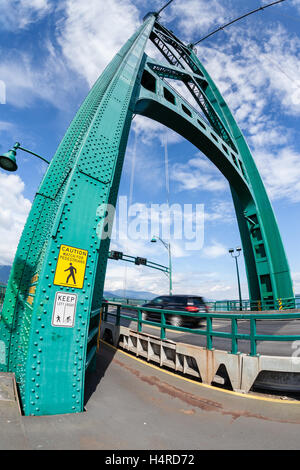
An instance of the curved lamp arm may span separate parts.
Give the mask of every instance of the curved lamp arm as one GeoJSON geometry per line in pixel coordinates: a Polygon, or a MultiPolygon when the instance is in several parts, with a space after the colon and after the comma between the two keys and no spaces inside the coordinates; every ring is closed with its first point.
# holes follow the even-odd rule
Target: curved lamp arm
{"type": "Polygon", "coordinates": [[[35,156],[48,164],[50,164],[50,161],[31,151],[22,147],[21,147],[20,143],[17,142],[14,146],[14,149],[17,150],[19,150],[18,149],[28,153],[35,156]]]}

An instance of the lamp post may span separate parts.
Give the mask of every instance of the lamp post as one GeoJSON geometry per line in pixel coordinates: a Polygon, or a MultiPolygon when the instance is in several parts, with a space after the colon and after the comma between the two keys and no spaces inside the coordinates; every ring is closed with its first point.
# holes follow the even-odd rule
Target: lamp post
{"type": "Polygon", "coordinates": [[[169,261],[169,295],[172,295],[172,269],[171,250],[171,244],[166,242],[163,240],[158,236],[153,236],[151,240],[152,243],[156,243],[158,239],[161,242],[168,251],[169,261]]]}
{"type": "Polygon", "coordinates": [[[237,249],[236,247],[236,253],[238,254],[234,254],[235,252],[235,250],[231,248],[230,250],[229,248],[229,252],[234,259],[235,259],[237,275],[238,284],[239,300],[240,308],[238,309],[242,310],[242,300],[241,291],[240,280],[238,264],[237,258],[239,257],[242,250],[239,246],[237,249]]]}
{"type": "Polygon", "coordinates": [[[35,156],[48,164],[50,163],[49,161],[37,154],[33,152],[22,147],[21,146],[19,142],[16,142],[13,148],[6,153],[0,155],[0,168],[4,169],[4,170],[12,172],[16,171],[18,167],[16,161],[16,156],[17,150],[21,150],[34,156],[35,156]]]}

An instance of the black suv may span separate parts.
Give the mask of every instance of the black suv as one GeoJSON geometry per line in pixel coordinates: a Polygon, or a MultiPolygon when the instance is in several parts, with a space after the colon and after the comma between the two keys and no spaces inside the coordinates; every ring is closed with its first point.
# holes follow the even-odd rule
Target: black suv
{"type": "MultiPolygon", "coordinates": [[[[157,297],[142,306],[143,307],[168,310],[183,311],[198,314],[194,317],[177,314],[165,314],[166,322],[174,326],[192,326],[197,327],[200,325],[201,317],[198,313],[204,312],[208,312],[209,310],[202,297],[189,295],[174,295],[172,296],[163,296],[157,297]]],[[[161,321],[161,314],[158,312],[147,312],[143,311],[143,319],[151,321],[161,321]]]]}

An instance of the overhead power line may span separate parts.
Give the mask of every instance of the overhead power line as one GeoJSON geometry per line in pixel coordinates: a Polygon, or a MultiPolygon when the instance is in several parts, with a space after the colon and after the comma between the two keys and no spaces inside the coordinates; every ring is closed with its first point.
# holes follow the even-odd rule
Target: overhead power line
{"type": "Polygon", "coordinates": [[[214,34],[220,31],[238,21],[242,19],[259,11],[261,11],[276,4],[282,3],[282,2],[286,0],[278,0],[276,1],[264,6],[262,6],[243,15],[235,19],[213,31],[196,42],[192,45],[195,46],[201,42],[208,38],[214,34]]]}

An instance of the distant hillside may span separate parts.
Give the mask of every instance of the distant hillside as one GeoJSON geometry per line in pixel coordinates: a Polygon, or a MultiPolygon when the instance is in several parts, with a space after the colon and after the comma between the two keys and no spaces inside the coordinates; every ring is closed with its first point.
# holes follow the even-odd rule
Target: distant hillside
{"type": "Polygon", "coordinates": [[[126,298],[135,299],[141,299],[150,300],[157,296],[158,295],[150,292],[144,291],[125,290],[127,291],[125,293],[123,289],[119,289],[117,290],[108,292],[106,291],[104,292],[104,296],[107,297],[124,297],[124,293],[126,298]]]}
{"type": "Polygon", "coordinates": [[[104,291],[103,296],[107,298],[119,297],[121,297],[117,295],[112,292],[108,291],[104,291]]]}
{"type": "Polygon", "coordinates": [[[0,266],[0,282],[6,284],[7,284],[9,277],[10,272],[11,270],[11,266],[9,266],[3,265],[5,266],[0,266]]]}

